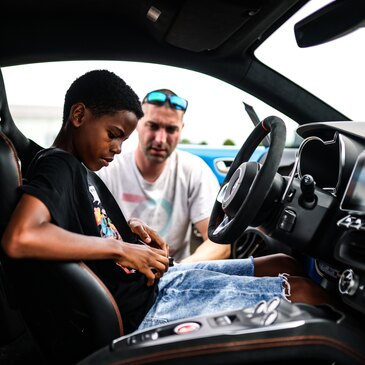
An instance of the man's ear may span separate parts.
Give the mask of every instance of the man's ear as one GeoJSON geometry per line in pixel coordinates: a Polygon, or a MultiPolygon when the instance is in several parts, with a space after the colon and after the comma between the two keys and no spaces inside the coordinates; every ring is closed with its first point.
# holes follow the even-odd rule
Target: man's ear
{"type": "Polygon", "coordinates": [[[83,122],[83,118],[85,113],[85,105],[82,103],[77,103],[73,105],[72,105],[70,113],[70,119],[73,126],[76,127],[80,126],[83,122]]]}

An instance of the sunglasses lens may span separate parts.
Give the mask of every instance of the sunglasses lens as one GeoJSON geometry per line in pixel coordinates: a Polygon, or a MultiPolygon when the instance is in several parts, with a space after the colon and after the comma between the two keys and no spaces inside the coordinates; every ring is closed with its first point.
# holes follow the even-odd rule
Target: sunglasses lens
{"type": "Polygon", "coordinates": [[[183,110],[184,112],[187,108],[188,103],[187,100],[175,95],[168,95],[162,92],[156,91],[154,91],[147,94],[146,101],[151,104],[160,105],[162,105],[167,102],[168,98],[171,106],[172,107],[178,110],[183,110]]]}
{"type": "Polygon", "coordinates": [[[167,95],[161,92],[152,92],[147,95],[147,102],[150,103],[154,104],[161,105],[165,103],[167,99],[167,95]]]}
{"type": "Polygon", "coordinates": [[[187,108],[187,100],[184,99],[178,96],[170,96],[170,103],[175,109],[180,110],[184,110],[184,112],[187,108]]]}

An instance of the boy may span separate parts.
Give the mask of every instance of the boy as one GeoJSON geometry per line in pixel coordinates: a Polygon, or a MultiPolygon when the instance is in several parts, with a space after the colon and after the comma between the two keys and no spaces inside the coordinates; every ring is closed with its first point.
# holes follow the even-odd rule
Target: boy
{"type": "MultiPolygon", "coordinates": [[[[2,245],[7,255],[15,259],[26,258],[49,260],[84,260],[102,280],[115,298],[121,312],[125,333],[189,316],[251,306],[262,299],[268,300],[276,296],[285,298],[289,293],[289,283],[287,277],[283,275],[262,278],[254,277],[254,259],[220,261],[192,264],[179,264],[169,269],[168,246],[152,229],[135,218],[129,222],[131,230],[139,235],[146,245],[131,243],[122,240],[128,232],[119,231],[108,216],[108,207],[103,205],[94,186],[88,179],[88,170],[96,171],[112,162],[114,155],[121,153],[121,145],[132,133],[143,113],[137,96],[131,88],[115,74],[105,70],[95,70],[87,73],[74,81],[65,95],[62,127],[54,142],[53,147],[42,151],[35,157],[29,169],[26,182],[21,189],[23,194],[3,236],[2,245]]],[[[256,275],[276,273],[273,265],[267,266],[267,259],[255,259],[256,275]]],[[[300,299],[304,282],[300,280],[299,297],[290,296],[292,300],[300,299]]],[[[322,297],[311,297],[311,301],[322,302],[322,297]]],[[[292,292],[296,284],[295,278],[291,277],[292,292]]],[[[319,294],[319,289],[315,288],[314,294],[319,294]]]]}

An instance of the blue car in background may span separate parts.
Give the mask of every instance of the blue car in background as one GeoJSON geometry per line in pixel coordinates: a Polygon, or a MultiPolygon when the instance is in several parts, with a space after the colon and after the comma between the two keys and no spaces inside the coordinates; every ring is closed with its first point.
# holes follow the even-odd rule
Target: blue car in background
{"type": "MultiPolygon", "coordinates": [[[[224,146],[214,147],[207,145],[179,144],[177,148],[181,150],[189,152],[202,158],[208,165],[212,170],[217,178],[220,184],[222,184],[227,173],[232,163],[240,148],[237,146],[224,146]]],[[[259,161],[266,151],[268,147],[259,146],[255,151],[249,160],[259,161]]]]}

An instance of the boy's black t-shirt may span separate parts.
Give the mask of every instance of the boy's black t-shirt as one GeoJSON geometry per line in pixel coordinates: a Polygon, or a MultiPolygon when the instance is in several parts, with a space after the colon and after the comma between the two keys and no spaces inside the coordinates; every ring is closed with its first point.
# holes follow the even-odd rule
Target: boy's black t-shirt
{"type": "MultiPolygon", "coordinates": [[[[72,232],[87,235],[100,236],[100,228],[96,222],[92,195],[90,191],[86,168],[71,154],[62,150],[53,148],[44,150],[37,154],[29,169],[24,183],[21,189],[26,193],[36,197],[44,203],[50,211],[52,223],[72,232]]],[[[129,333],[136,329],[153,303],[156,297],[157,285],[150,287],[146,286],[146,277],[138,272],[126,272],[112,260],[96,260],[85,262],[101,279],[108,288],[116,300],[123,320],[124,333],[129,333]]],[[[104,206],[106,213],[109,208],[104,206]]],[[[119,233],[123,239],[123,232],[119,233]]]]}

